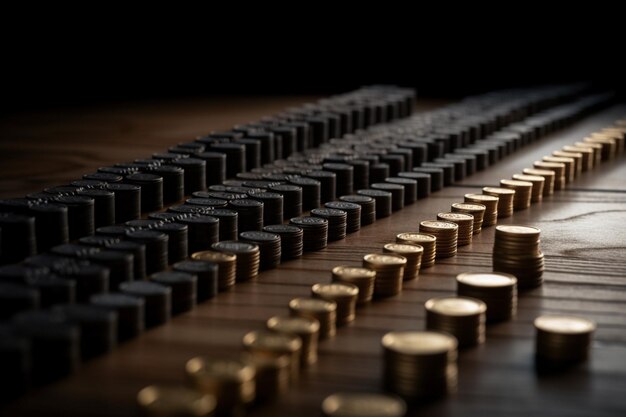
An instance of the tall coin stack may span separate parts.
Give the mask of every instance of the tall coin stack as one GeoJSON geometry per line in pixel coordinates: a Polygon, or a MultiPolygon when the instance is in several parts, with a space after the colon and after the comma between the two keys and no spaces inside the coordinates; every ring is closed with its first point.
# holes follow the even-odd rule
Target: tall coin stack
{"type": "Polygon", "coordinates": [[[457,246],[463,246],[468,245],[471,243],[473,235],[473,230],[474,218],[472,214],[460,213],[448,212],[446,213],[438,213],[437,218],[438,220],[450,222],[454,223],[458,225],[458,233],[457,246]]]}
{"type": "Polygon", "coordinates": [[[436,252],[436,236],[431,234],[415,232],[406,232],[396,235],[396,243],[417,245],[422,247],[423,251],[420,268],[426,268],[431,267],[435,264],[436,252]]]}
{"type": "Polygon", "coordinates": [[[337,266],[332,269],[332,278],[333,282],[337,282],[351,284],[355,285],[359,290],[357,298],[357,305],[362,305],[371,301],[373,297],[376,272],[368,268],[347,266],[337,266]]]}
{"type": "Polygon", "coordinates": [[[515,316],[517,309],[517,279],[512,275],[503,273],[489,272],[469,272],[460,274],[456,277],[457,285],[457,294],[460,296],[473,298],[481,300],[486,304],[487,308],[486,316],[487,322],[496,322],[508,320],[515,316]]]}
{"type": "Polygon", "coordinates": [[[485,303],[478,299],[463,297],[430,298],[425,304],[426,316],[426,328],[429,330],[441,331],[452,335],[456,337],[458,341],[458,347],[463,348],[477,345],[485,341],[485,333],[486,313],[487,307],[485,303]]]}
{"type": "Polygon", "coordinates": [[[531,202],[531,198],[533,190],[533,183],[528,181],[510,180],[504,179],[500,181],[501,187],[510,189],[515,190],[513,201],[514,210],[522,210],[526,209],[530,206],[531,202]]]}
{"type": "Polygon", "coordinates": [[[481,204],[485,206],[485,214],[484,214],[482,227],[487,227],[495,225],[497,223],[498,213],[498,208],[499,198],[495,196],[483,194],[471,194],[465,194],[464,199],[464,203],[474,203],[481,204]]]}
{"type": "Polygon", "coordinates": [[[483,194],[498,197],[498,206],[497,210],[498,214],[498,218],[504,218],[509,217],[513,214],[514,206],[514,196],[516,191],[512,189],[493,187],[484,187],[482,190],[483,194]]]}
{"type": "Polygon", "coordinates": [[[436,236],[436,258],[446,258],[455,256],[457,252],[458,232],[459,226],[455,223],[444,221],[427,221],[429,220],[420,222],[419,230],[422,232],[428,233],[436,236]]]}
{"type": "Polygon", "coordinates": [[[535,319],[534,324],[536,331],[536,355],[538,360],[547,364],[566,364],[584,361],[589,355],[593,333],[596,329],[596,325],[593,321],[575,316],[553,315],[543,315],[535,319]]]}
{"type": "Polygon", "coordinates": [[[451,212],[456,213],[463,213],[468,214],[473,216],[473,234],[475,235],[481,233],[484,215],[486,210],[486,206],[482,204],[474,203],[453,203],[451,206],[451,212]]]}
{"type": "Polygon", "coordinates": [[[444,333],[429,331],[398,331],[385,334],[382,339],[382,344],[384,351],[384,384],[387,389],[403,397],[413,399],[423,399],[440,397],[452,392],[456,391],[458,375],[457,366],[457,341],[454,337],[444,333]]]}
{"type": "Polygon", "coordinates": [[[376,275],[374,293],[375,297],[388,297],[398,295],[402,290],[402,286],[404,271],[407,261],[405,257],[394,254],[369,254],[364,256],[363,261],[363,267],[376,271],[376,275]]]}
{"type": "Polygon", "coordinates": [[[405,257],[407,260],[404,270],[403,280],[406,281],[418,279],[422,256],[424,250],[422,246],[410,244],[388,243],[383,246],[383,253],[393,253],[405,257]]]}
{"type": "Polygon", "coordinates": [[[496,227],[493,255],[493,271],[508,273],[515,276],[518,281],[518,288],[523,289],[536,287],[541,285],[543,281],[542,276],[544,269],[544,256],[539,247],[540,239],[540,229],[526,226],[502,225],[496,227]]]}

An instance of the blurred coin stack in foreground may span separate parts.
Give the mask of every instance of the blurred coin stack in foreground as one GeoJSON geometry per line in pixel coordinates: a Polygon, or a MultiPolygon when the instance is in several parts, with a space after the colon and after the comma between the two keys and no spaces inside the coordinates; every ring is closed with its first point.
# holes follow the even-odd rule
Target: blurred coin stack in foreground
{"type": "Polygon", "coordinates": [[[403,417],[406,413],[406,403],[401,399],[393,396],[375,393],[351,393],[336,393],[326,398],[322,404],[322,415],[325,417],[403,417]]]}
{"type": "Polygon", "coordinates": [[[376,276],[374,288],[374,295],[377,297],[389,297],[399,294],[402,290],[402,286],[404,271],[407,261],[405,257],[394,254],[369,254],[364,256],[363,261],[363,267],[376,271],[376,276]]]}
{"type": "Polygon", "coordinates": [[[317,319],[306,317],[291,317],[275,316],[267,320],[266,326],[268,330],[280,333],[292,334],[300,337],[302,344],[300,359],[300,366],[304,368],[317,362],[317,354],[320,325],[317,319]]]}
{"type": "Polygon", "coordinates": [[[405,281],[414,280],[418,278],[422,257],[424,250],[422,246],[412,244],[392,243],[388,243],[383,246],[383,253],[393,253],[405,257],[407,260],[404,270],[403,280],[405,281]]]}
{"type": "Polygon", "coordinates": [[[376,272],[368,268],[361,267],[341,266],[337,266],[332,269],[332,281],[337,282],[351,284],[355,285],[359,291],[357,297],[357,305],[362,305],[371,301],[373,297],[376,274],[376,272]]]}
{"type": "Polygon", "coordinates": [[[302,317],[316,319],[320,323],[319,336],[320,340],[328,339],[334,337],[336,333],[336,317],[337,305],[335,302],[312,298],[301,298],[292,299],[289,303],[290,316],[295,317],[302,317]]]}
{"type": "Polygon", "coordinates": [[[555,315],[544,315],[535,319],[534,324],[536,331],[536,355],[538,360],[546,364],[566,364],[584,361],[589,355],[592,339],[592,335],[596,328],[596,324],[590,320],[573,316],[555,315]]]}
{"type": "Polygon", "coordinates": [[[359,290],[355,285],[344,283],[319,283],[312,286],[312,297],[329,301],[333,301],[337,304],[336,311],[336,322],[337,326],[343,326],[355,320],[355,308],[359,290]]]}

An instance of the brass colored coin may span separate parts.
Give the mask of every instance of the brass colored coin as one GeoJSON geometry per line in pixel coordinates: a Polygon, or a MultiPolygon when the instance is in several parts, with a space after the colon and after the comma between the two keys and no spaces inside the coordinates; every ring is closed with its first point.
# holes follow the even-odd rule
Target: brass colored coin
{"type": "Polygon", "coordinates": [[[499,195],[511,195],[511,196],[515,194],[515,190],[505,188],[493,187],[484,187],[483,190],[484,192],[493,193],[499,195]]]}
{"type": "Polygon", "coordinates": [[[453,203],[452,206],[454,208],[466,211],[478,211],[476,212],[484,211],[486,207],[482,204],[462,203],[453,203]]]}
{"type": "Polygon", "coordinates": [[[137,394],[137,402],[143,413],[148,416],[165,416],[200,417],[213,415],[216,405],[216,400],[214,396],[210,394],[206,394],[192,389],[180,386],[160,386],[152,385],[144,388],[137,394]]]}
{"type": "Polygon", "coordinates": [[[300,317],[275,316],[267,320],[267,329],[282,333],[299,334],[312,334],[319,331],[320,325],[318,320],[312,318],[300,317]]]}
{"type": "Polygon", "coordinates": [[[238,382],[244,382],[253,380],[255,375],[254,369],[250,366],[240,361],[227,359],[221,359],[197,357],[191,359],[186,363],[185,370],[188,376],[195,378],[209,377],[215,379],[238,382]]]}
{"type": "Polygon", "coordinates": [[[312,290],[313,293],[325,299],[341,298],[350,297],[356,297],[359,292],[358,288],[354,285],[350,284],[338,283],[320,283],[313,285],[312,290]]]}
{"type": "Polygon", "coordinates": [[[327,313],[331,312],[336,311],[336,303],[320,299],[310,298],[303,298],[302,297],[293,299],[289,302],[289,306],[290,310],[311,312],[320,313],[327,313]]]}
{"type": "Polygon", "coordinates": [[[426,220],[428,221],[424,221],[420,222],[420,226],[422,226],[426,228],[435,229],[440,229],[438,230],[445,229],[458,229],[458,225],[455,224],[455,223],[443,221],[432,221],[426,220]]]}
{"type": "Polygon", "coordinates": [[[414,254],[423,253],[424,250],[422,246],[418,245],[407,244],[395,243],[388,243],[384,245],[383,249],[392,252],[400,254],[410,254],[408,255],[414,254]]]}
{"type": "Polygon", "coordinates": [[[399,255],[389,254],[368,254],[364,256],[363,260],[368,263],[376,267],[387,267],[402,266],[406,264],[407,260],[403,257],[399,255]]]}
{"type": "Polygon", "coordinates": [[[499,225],[495,227],[497,232],[501,232],[507,234],[527,236],[539,236],[541,230],[537,228],[528,226],[504,225],[499,225]]]}
{"type": "Polygon", "coordinates": [[[243,339],[243,344],[246,349],[282,352],[293,352],[301,349],[302,345],[301,339],[297,336],[283,333],[264,331],[253,331],[246,334],[243,339]]]}
{"type": "Polygon", "coordinates": [[[532,182],[545,182],[545,178],[541,176],[532,175],[518,174],[514,174],[512,179],[517,180],[523,182],[530,182],[532,185],[532,182]]]}
{"type": "Polygon", "coordinates": [[[402,399],[388,395],[372,393],[336,393],[326,398],[322,404],[322,412],[324,416],[329,417],[403,417],[406,412],[406,404],[402,399]]]}
{"type": "Polygon", "coordinates": [[[525,188],[532,188],[533,184],[532,183],[527,181],[513,180],[508,180],[504,179],[500,181],[500,184],[505,186],[525,188]]]}
{"type": "Polygon", "coordinates": [[[382,339],[382,344],[384,348],[401,354],[412,355],[431,355],[444,354],[457,349],[457,342],[454,337],[443,333],[431,331],[394,331],[384,335],[382,339]]]}
{"type": "Polygon", "coordinates": [[[193,260],[197,260],[213,262],[218,263],[227,262],[231,262],[236,261],[236,255],[229,253],[224,252],[208,251],[195,252],[191,257],[193,260]]]}
{"type": "MultiPolygon", "coordinates": [[[[496,202],[498,201],[498,197],[485,194],[465,194],[465,197],[466,201],[483,201],[496,202]]],[[[490,188],[492,187],[487,187],[490,188]]]]}
{"type": "Polygon", "coordinates": [[[479,314],[485,313],[487,308],[485,303],[479,300],[465,297],[444,297],[440,298],[429,299],[425,304],[425,308],[430,311],[447,316],[473,316],[479,314]]]}
{"type": "Polygon", "coordinates": [[[332,274],[339,278],[349,280],[353,279],[366,278],[374,278],[377,272],[367,268],[360,267],[342,266],[333,267],[332,274]]]}
{"type": "Polygon", "coordinates": [[[489,272],[474,273],[470,272],[471,273],[465,273],[459,274],[456,278],[457,282],[472,286],[493,288],[500,287],[508,287],[515,286],[518,280],[512,275],[503,273],[489,272]]]}
{"type": "Polygon", "coordinates": [[[592,321],[587,319],[574,316],[558,315],[543,315],[536,318],[533,325],[539,330],[551,333],[570,335],[584,334],[588,334],[596,330],[596,324],[592,321]]]}
{"type": "Polygon", "coordinates": [[[448,212],[444,212],[442,213],[438,213],[437,215],[438,219],[444,220],[448,220],[453,222],[460,221],[465,221],[469,222],[469,221],[473,222],[474,218],[474,216],[470,214],[458,213],[448,212]]]}
{"type": "Polygon", "coordinates": [[[414,232],[404,232],[406,233],[401,233],[396,236],[397,240],[404,242],[417,242],[415,243],[424,242],[435,242],[437,238],[433,235],[424,233],[414,232]]]}

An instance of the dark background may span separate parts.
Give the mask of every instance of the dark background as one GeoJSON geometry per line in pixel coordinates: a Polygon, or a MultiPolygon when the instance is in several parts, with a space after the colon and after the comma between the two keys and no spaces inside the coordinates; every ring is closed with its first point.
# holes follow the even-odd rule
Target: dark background
{"type": "Polygon", "coordinates": [[[52,24],[31,34],[30,29],[38,24],[4,31],[1,91],[1,108],[4,113],[121,102],[232,95],[328,95],[347,91],[370,83],[390,83],[418,88],[420,97],[456,98],[493,89],[584,81],[623,93],[624,86],[624,23],[616,10],[584,7],[552,11],[527,6],[521,10],[509,3],[498,17],[491,16],[496,10],[467,14],[450,3],[449,9],[435,13],[399,9],[372,10],[369,16],[335,16],[326,9],[309,5],[301,12],[268,20],[249,14],[207,15],[203,25],[177,20],[152,22],[145,28],[146,20],[127,19],[121,26],[115,19],[98,23],[85,19],[77,25],[52,24]]]}

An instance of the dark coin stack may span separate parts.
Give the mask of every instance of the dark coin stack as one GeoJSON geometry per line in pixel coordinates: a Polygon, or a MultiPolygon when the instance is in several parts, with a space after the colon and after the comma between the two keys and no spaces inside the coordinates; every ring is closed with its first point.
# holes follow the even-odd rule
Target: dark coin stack
{"type": "Polygon", "coordinates": [[[235,285],[236,279],[236,262],[237,256],[233,254],[210,251],[203,251],[192,254],[192,260],[210,262],[218,266],[218,281],[217,285],[219,291],[225,291],[230,289],[235,285]]]}
{"type": "Polygon", "coordinates": [[[264,204],[263,211],[263,216],[264,224],[281,224],[283,221],[283,216],[284,198],[282,194],[271,192],[250,192],[249,194],[251,199],[259,201],[264,204]]]}
{"type": "Polygon", "coordinates": [[[312,209],[320,207],[321,203],[321,182],[311,178],[301,177],[297,177],[289,180],[290,184],[301,187],[302,189],[302,211],[308,211],[312,209]]]}
{"type": "Polygon", "coordinates": [[[283,195],[283,219],[288,219],[292,217],[296,217],[301,216],[303,208],[303,200],[302,187],[288,184],[280,184],[278,185],[270,186],[269,191],[283,195]]]}
{"type": "Polygon", "coordinates": [[[484,187],[482,190],[483,194],[493,196],[498,198],[497,208],[498,218],[505,218],[509,217],[513,214],[514,208],[514,198],[516,191],[512,189],[493,187],[484,187]]]}
{"type": "Polygon", "coordinates": [[[236,282],[242,282],[256,280],[259,271],[261,255],[258,245],[250,242],[228,241],[223,241],[212,244],[211,249],[217,251],[237,255],[236,268],[236,282]]]}
{"type": "Polygon", "coordinates": [[[398,184],[394,184],[385,182],[383,183],[375,183],[371,184],[371,188],[375,190],[385,191],[391,193],[391,197],[392,211],[396,211],[401,210],[404,206],[405,195],[404,186],[398,184]]]}
{"type": "Polygon", "coordinates": [[[347,214],[345,211],[341,210],[325,208],[319,208],[311,210],[311,216],[326,219],[328,222],[328,241],[335,241],[345,239],[347,226],[347,214]]]}
{"type": "Polygon", "coordinates": [[[454,337],[447,334],[433,331],[396,331],[385,334],[381,341],[384,351],[384,369],[383,376],[386,389],[407,399],[422,399],[437,398],[456,391],[458,375],[457,364],[457,341],[454,337]]]}
{"type": "MultiPolygon", "coordinates": [[[[387,191],[370,189],[364,190],[358,190],[357,193],[358,195],[363,196],[370,197],[375,200],[375,207],[376,219],[384,218],[390,216],[392,212],[392,193],[387,191]]],[[[342,201],[350,201],[343,199],[342,197],[342,201]]],[[[366,224],[362,220],[362,224],[366,224]]]]}
{"type": "Polygon", "coordinates": [[[403,280],[405,281],[414,280],[418,278],[422,257],[424,250],[422,246],[412,244],[392,243],[388,243],[383,246],[383,253],[394,253],[408,259],[404,269],[403,280]]]}
{"type": "Polygon", "coordinates": [[[376,276],[376,272],[368,268],[345,266],[337,266],[332,269],[332,278],[333,282],[345,283],[353,285],[358,288],[358,293],[356,302],[358,306],[368,303],[372,300],[374,293],[375,280],[376,276]]]}
{"type": "Polygon", "coordinates": [[[363,257],[363,267],[376,271],[376,276],[374,290],[375,297],[388,297],[398,295],[402,290],[402,286],[404,274],[404,269],[407,262],[406,258],[402,256],[394,254],[368,254],[363,257]]]}
{"type": "Polygon", "coordinates": [[[260,253],[260,269],[262,270],[273,269],[279,265],[281,260],[281,237],[280,235],[263,231],[249,231],[240,233],[240,241],[254,244],[258,246],[260,253]]]}
{"type": "Polygon", "coordinates": [[[316,319],[320,325],[319,335],[320,341],[334,337],[336,333],[336,316],[337,306],[335,302],[312,298],[294,298],[289,303],[290,316],[295,317],[302,317],[316,319]]]}
{"type": "Polygon", "coordinates": [[[587,319],[573,316],[557,315],[542,315],[535,319],[534,324],[536,331],[536,356],[540,365],[567,365],[583,361],[588,358],[591,346],[593,334],[596,328],[596,324],[592,321],[587,319]]]}
{"type": "Polygon", "coordinates": [[[486,314],[487,307],[485,303],[478,299],[463,297],[444,297],[430,299],[425,303],[426,317],[426,329],[430,330],[439,331],[450,334],[456,337],[459,349],[473,346],[485,342],[486,322],[486,314]]]}
{"type": "Polygon", "coordinates": [[[420,269],[431,267],[435,264],[436,256],[436,245],[437,237],[431,234],[414,232],[404,232],[406,233],[401,233],[396,236],[396,243],[416,245],[422,247],[423,251],[421,259],[420,269]]]}
{"type": "Polygon", "coordinates": [[[329,301],[334,301],[336,304],[336,323],[338,327],[343,326],[353,321],[356,315],[355,312],[356,303],[359,291],[358,287],[352,284],[340,283],[319,283],[312,286],[311,295],[314,298],[318,298],[329,301]]]}
{"type": "Polygon", "coordinates": [[[482,227],[488,227],[497,224],[498,212],[498,207],[499,199],[497,196],[493,196],[484,194],[473,194],[465,194],[464,199],[465,203],[473,203],[480,204],[485,206],[485,214],[484,212],[482,227]]]}
{"type": "Polygon", "coordinates": [[[529,208],[531,203],[531,199],[533,191],[533,182],[514,180],[508,180],[504,179],[500,181],[500,186],[503,188],[508,188],[516,191],[515,192],[513,201],[514,211],[523,210],[529,208]]]}
{"type": "Polygon", "coordinates": [[[155,282],[143,281],[126,281],[119,284],[119,290],[123,293],[127,295],[143,299],[145,304],[145,312],[144,319],[146,328],[150,328],[156,326],[166,323],[171,318],[172,310],[172,290],[168,287],[155,282]]]}
{"type": "Polygon", "coordinates": [[[352,233],[360,230],[361,224],[361,206],[354,203],[350,203],[342,201],[338,201],[334,202],[328,202],[324,205],[327,209],[340,210],[346,212],[346,233],[352,233]]]}
{"type": "Polygon", "coordinates": [[[372,198],[367,196],[359,195],[349,195],[345,196],[341,196],[340,201],[348,203],[357,204],[361,207],[361,225],[368,225],[374,223],[376,219],[376,201],[372,198]]]}
{"type": "Polygon", "coordinates": [[[461,213],[468,214],[473,216],[473,235],[480,234],[482,229],[484,214],[485,214],[486,206],[482,204],[473,203],[453,203],[451,206],[451,212],[456,213],[461,213]]]}
{"type": "Polygon", "coordinates": [[[228,208],[238,212],[238,230],[240,233],[246,231],[257,231],[261,230],[263,226],[264,206],[263,202],[251,199],[243,198],[237,198],[239,199],[230,200],[228,204],[228,208]]]}
{"type": "Polygon", "coordinates": [[[541,285],[543,281],[542,275],[544,270],[544,256],[539,247],[540,239],[540,229],[526,226],[502,225],[496,227],[493,255],[493,271],[508,273],[516,277],[518,281],[518,288],[523,289],[536,287],[541,285]]]}
{"type": "Polygon", "coordinates": [[[219,227],[220,229],[219,219],[211,216],[201,215],[196,215],[185,218],[182,218],[178,221],[188,227],[188,242],[189,252],[195,252],[208,249],[210,248],[212,244],[218,242],[219,238],[219,227]]]}
{"type": "Polygon", "coordinates": [[[455,256],[457,252],[458,230],[458,225],[454,223],[446,221],[421,221],[419,229],[420,233],[425,233],[434,235],[436,238],[436,258],[446,258],[455,256]]]}
{"type": "Polygon", "coordinates": [[[468,245],[472,242],[473,232],[474,217],[470,214],[450,212],[445,213],[438,213],[437,218],[438,220],[450,222],[454,223],[458,225],[458,235],[457,246],[463,246],[468,245]]]}
{"type": "Polygon", "coordinates": [[[521,174],[514,174],[512,178],[517,181],[530,182],[532,185],[531,199],[531,203],[541,202],[543,197],[543,190],[545,182],[545,178],[541,176],[521,174]]]}
{"type": "Polygon", "coordinates": [[[171,288],[172,292],[172,312],[174,315],[189,311],[193,309],[197,303],[197,276],[192,274],[178,271],[163,271],[150,276],[151,281],[162,285],[171,288]]]}
{"type": "Polygon", "coordinates": [[[301,257],[303,252],[303,229],[298,226],[277,224],[278,225],[269,225],[264,227],[262,231],[279,235],[281,239],[281,260],[295,259],[301,257]]]}
{"type": "Polygon", "coordinates": [[[323,249],[327,246],[328,236],[328,220],[317,217],[299,217],[290,219],[290,225],[296,226],[302,229],[303,233],[303,251],[315,251],[323,249]]]}
{"type": "Polygon", "coordinates": [[[206,212],[206,215],[219,219],[219,240],[236,240],[238,235],[238,215],[237,211],[233,210],[225,209],[211,209],[206,212]]]}
{"type": "Polygon", "coordinates": [[[218,291],[218,265],[212,262],[195,260],[187,260],[174,264],[172,267],[174,271],[184,272],[197,276],[197,298],[199,302],[214,298],[218,291]]]}
{"type": "Polygon", "coordinates": [[[389,177],[384,181],[394,184],[403,186],[404,190],[404,204],[407,205],[413,204],[417,199],[418,182],[414,179],[402,177],[389,177]]]}
{"type": "Polygon", "coordinates": [[[503,273],[487,272],[470,272],[460,274],[456,277],[457,285],[457,294],[460,296],[478,299],[484,302],[487,307],[486,316],[487,322],[495,322],[508,320],[515,316],[517,309],[517,279],[512,275],[503,273]]]}

